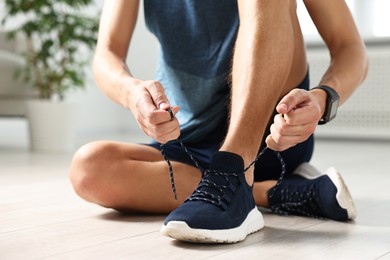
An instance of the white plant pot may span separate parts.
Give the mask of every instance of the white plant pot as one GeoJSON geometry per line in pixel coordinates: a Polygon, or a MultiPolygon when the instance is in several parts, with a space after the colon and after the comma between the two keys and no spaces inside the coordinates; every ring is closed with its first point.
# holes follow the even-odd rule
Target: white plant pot
{"type": "Polygon", "coordinates": [[[72,103],[62,102],[55,102],[43,100],[31,100],[26,102],[27,117],[29,122],[30,142],[30,146],[33,151],[69,151],[73,148],[75,136],[77,109],[76,105],[72,103]]]}

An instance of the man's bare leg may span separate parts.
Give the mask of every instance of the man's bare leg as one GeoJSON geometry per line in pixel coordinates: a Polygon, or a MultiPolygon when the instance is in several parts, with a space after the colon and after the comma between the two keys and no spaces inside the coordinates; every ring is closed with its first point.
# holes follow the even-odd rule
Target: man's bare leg
{"type": "Polygon", "coordinates": [[[157,213],[168,213],[180,205],[193,191],[199,182],[201,177],[200,171],[194,167],[178,162],[172,162],[178,198],[176,201],[172,192],[168,168],[160,153],[157,149],[142,145],[100,141],[88,144],[79,149],[73,159],[70,171],[70,178],[76,192],[81,197],[86,200],[107,207],[127,211],[135,211],[157,213]]]}
{"type": "MultiPolygon", "coordinates": [[[[302,79],[306,69],[304,51],[298,50],[303,57],[296,57],[299,46],[301,39],[296,39],[300,34],[295,31],[298,26],[295,14],[295,1],[276,0],[274,1],[250,1],[240,5],[240,27],[236,43],[233,61],[231,111],[230,123],[227,136],[221,150],[239,154],[244,160],[246,167],[253,160],[258,152],[266,127],[280,97],[285,94],[299,83],[294,77],[302,79]],[[300,75],[291,75],[296,65],[300,65],[300,75]]],[[[249,184],[253,184],[253,168],[245,175],[249,184]]]]}

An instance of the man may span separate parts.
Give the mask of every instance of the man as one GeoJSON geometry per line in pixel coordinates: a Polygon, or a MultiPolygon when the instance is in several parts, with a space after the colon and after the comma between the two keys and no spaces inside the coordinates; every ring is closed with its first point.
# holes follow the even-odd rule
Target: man
{"type": "Polygon", "coordinates": [[[125,63],[128,48],[137,17],[139,1],[116,0],[104,2],[94,66],[96,80],[106,95],[132,112],[142,130],[158,142],[147,145],[97,141],[83,146],[76,154],[71,166],[70,177],[76,192],[85,200],[118,210],[167,213],[172,212],[165,221],[162,230],[164,234],[182,240],[205,242],[237,242],[263,227],[263,218],[256,206],[270,207],[275,213],[303,215],[341,220],[353,219],[356,214],[351,197],[339,174],[333,170],[321,175],[308,163],[313,150],[313,134],[319,121],[328,122],[335,116],[337,105],[344,103],[366,76],[367,59],[364,47],[347,6],[343,0],[305,0],[305,5],[330,51],[331,62],[320,83],[321,87],[309,90],[308,71],[303,39],[296,13],[296,0],[144,0],[147,26],[157,37],[161,45],[161,53],[156,80],[141,80],[132,75],[125,63]],[[275,187],[281,171],[279,159],[268,149],[255,165],[244,171],[265,146],[280,152],[286,164],[286,178],[275,187]],[[164,153],[172,162],[178,199],[173,196],[166,163],[159,151],[160,143],[164,144],[164,153]],[[200,173],[178,142],[174,142],[179,136],[204,172],[200,173]]]}

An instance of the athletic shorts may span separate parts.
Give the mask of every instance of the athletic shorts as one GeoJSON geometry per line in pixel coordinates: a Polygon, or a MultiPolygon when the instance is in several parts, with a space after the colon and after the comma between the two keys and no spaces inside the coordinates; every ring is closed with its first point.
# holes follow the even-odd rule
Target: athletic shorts
{"type": "MultiPolygon", "coordinates": [[[[194,144],[184,143],[188,150],[193,156],[201,168],[208,169],[212,155],[218,151],[226,135],[227,124],[226,123],[209,135],[204,137],[202,140],[194,144]]],[[[301,164],[310,160],[313,152],[314,144],[314,137],[312,135],[305,141],[282,152],[281,155],[285,162],[286,166],[286,174],[290,174],[301,164]]],[[[276,180],[280,177],[281,169],[280,161],[272,150],[267,149],[254,166],[254,173],[255,181],[276,180]]],[[[169,160],[181,162],[193,166],[194,164],[188,155],[177,141],[172,141],[164,145],[164,152],[169,160]]],[[[308,74],[297,88],[309,90],[309,74],[308,74]]],[[[148,145],[157,149],[160,149],[160,144],[156,142],[153,142],[148,145]]],[[[264,140],[263,141],[259,152],[266,147],[264,140]]],[[[264,136],[267,137],[270,133],[268,128],[264,136]]]]}

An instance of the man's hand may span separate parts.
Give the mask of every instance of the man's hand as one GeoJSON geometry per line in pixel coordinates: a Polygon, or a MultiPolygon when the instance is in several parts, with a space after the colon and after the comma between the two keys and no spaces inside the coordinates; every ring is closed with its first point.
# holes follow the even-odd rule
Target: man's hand
{"type": "Polygon", "coordinates": [[[300,89],[294,89],[283,98],[276,107],[278,114],[274,117],[274,121],[270,128],[271,133],[266,139],[267,146],[272,149],[278,151],[283,151],[300,143],[308,139],[314,132],[318,123],[324,112],[326,93],[323,91],[312,90],[314,91],[308,91],[300,89]]]}
{"type": "MultiPolygon", "coordinates": [[[[171,116],[167,109],[171,107],[162,86],[159,82],[150,80],[151,81],[139,81],[137,85],[131,87],[131,94],[129,98],[129,107],[133,114],[141,129],[149,136],[161,143],[165,143],[171,140],[178,138],[180,134],[180,129],[178,120],[174,117],[171,121],[171,116]]],[[[171,110],[175,116],[179,111],[179,107],[176,106],[171,108],[171,110]]]]}

